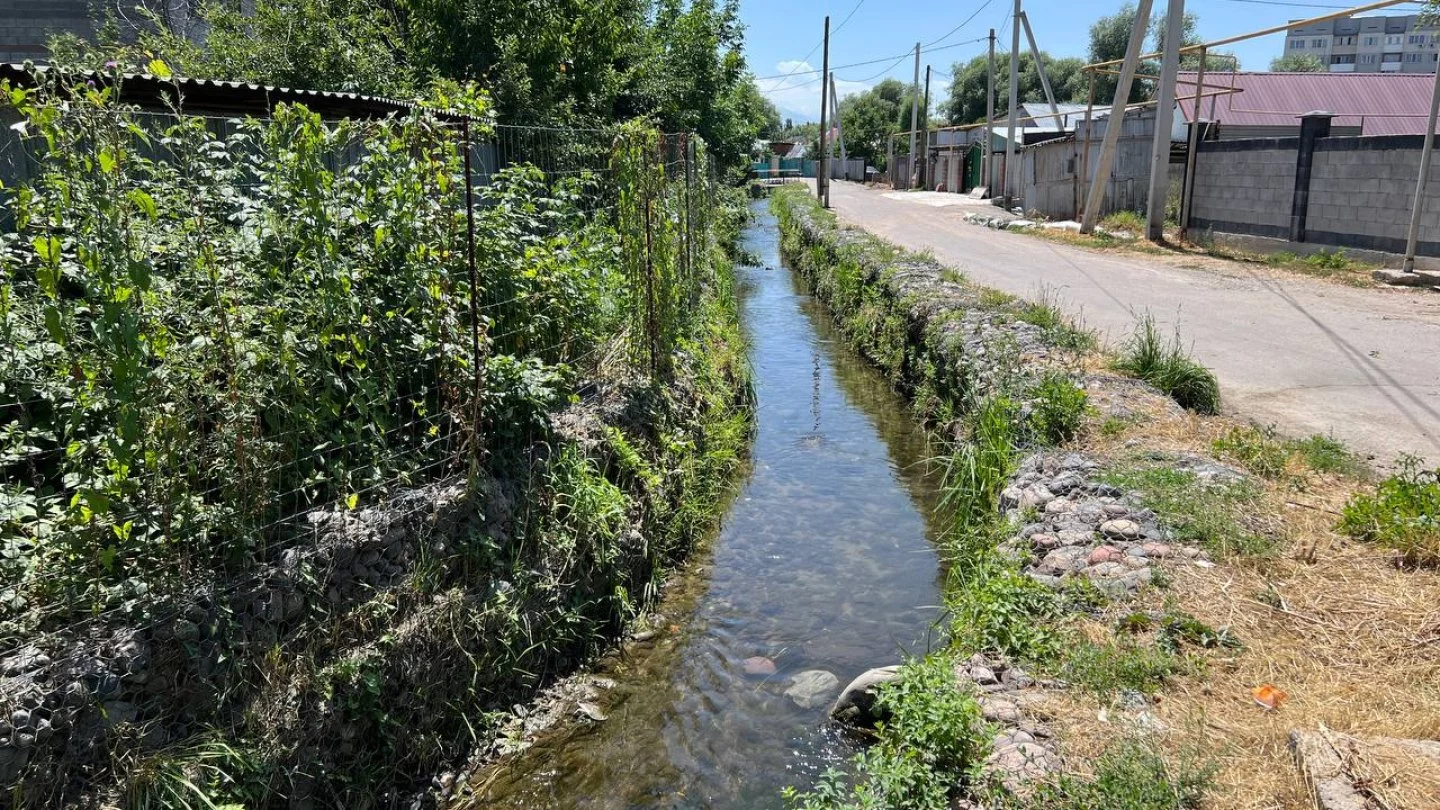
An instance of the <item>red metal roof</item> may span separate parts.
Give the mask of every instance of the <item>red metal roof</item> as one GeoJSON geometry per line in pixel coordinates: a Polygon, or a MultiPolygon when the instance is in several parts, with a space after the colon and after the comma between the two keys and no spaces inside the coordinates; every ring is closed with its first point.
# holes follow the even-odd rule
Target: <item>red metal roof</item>
{"type": "MultiPolygon", "coordinates": [[[[1337,126],[1363,126],[1363,135],[1423,134],[1435,76],[1430,74],[1358,73],[1332,73],[1206,72],[1206,93],[1232,86],[1242,91],[1203,98],[1202,118],[1218,120],[1223,126],[1298,126],[1298,116],[1314,110],[1335,113],[1333,124],[1337,126]]],[[[1195,72],[1180,72],[1177,92],[1179,96],[1194,95],[1196,76],[1195,72]]],[[[1193,120],[1193,101],[1178,102],[1186,119],[1193,120]]]]}

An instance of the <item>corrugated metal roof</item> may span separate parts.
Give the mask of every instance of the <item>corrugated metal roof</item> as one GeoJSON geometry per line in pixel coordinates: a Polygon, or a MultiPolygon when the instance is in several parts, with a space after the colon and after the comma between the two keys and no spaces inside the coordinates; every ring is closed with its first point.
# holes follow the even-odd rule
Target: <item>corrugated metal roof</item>
{"type": "MultiPolygon", "coordinates": [[[[1221,72],[1206,74],[1207,92],[1233,86],[1241,91],[1202,99],[1202,118],[1218,120],[1222,127],[1298,127],[1300,114],[1315,111],[1335,113],[1334,125],[1363,126],[1363,135],[1423,134],[1434,81],[1434,74],[1221,72]]],[[[1194,95],[1196,73],[1180,72],[1177,95],[1194,95]]],[[[1193,101],[1178,102],[1186,119],[1193,120],[1193,101]]]]}
{"type": "MultiPolygon", "coordinates": [[[[247,82],[179,77],[163,78],[149,74],[127,74],[123,75],[122,101],[144,107],[162,105],[178,91],[183,96],[185,109],[193,113],[249,115],[267,114],[278,103],[297,103],[325,116],[348,117],[381,117],[391,114],[400,114],[418,108],[414,102],[356,93],[277,87],[247,82]]],[[[30,71],[51,71],[52,67],[0,63],[0,78],[27,85],[31,80],[30,71]]],[[[108,76],[92,71],[74,73],[89,80],[108,81],[108,76]]]]}

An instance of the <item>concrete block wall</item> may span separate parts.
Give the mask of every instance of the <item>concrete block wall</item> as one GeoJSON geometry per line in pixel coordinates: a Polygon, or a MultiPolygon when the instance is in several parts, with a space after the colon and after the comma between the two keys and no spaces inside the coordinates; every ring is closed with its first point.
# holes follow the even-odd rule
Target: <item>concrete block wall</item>
{"type": "MultiPolygon", "coordinates": [[[[1314,153],[1306,241],[1310,242],[1394,253],[1404,252],[1423,140],[1422,136],[1389,136],[1361,138],[1329,138],[1320,140],[1314,153]]],[[[1440,256],[1440,163],[1432,163],[1427,194],[1421,209],[1419,253],[1440,256]]]]}
{"type": "Polygon", "coordinates": [[[1298,137],[1203,143],[1196,157],[1195,187],[1192,199],[1191,228],[1279,238],[1288,237],[1295,180],[1298,137]]]}

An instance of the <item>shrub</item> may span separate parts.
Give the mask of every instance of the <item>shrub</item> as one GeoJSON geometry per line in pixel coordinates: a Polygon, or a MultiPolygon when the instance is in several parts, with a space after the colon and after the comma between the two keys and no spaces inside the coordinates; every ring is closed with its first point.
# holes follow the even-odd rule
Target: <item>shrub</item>
{"type": "Polygon", "coordinates": [[[1440,564],[1440,470],[1423,470],[1420,461],[1412,456],[1401,459],[1399,472],[1381,482],[1374,493],[1356,495],[1343,509],[1340,530],[1354,537],[1400,551],[1409,564],[1433,565],[1440,564]]]}
{"type": "Polygon", "coordinates": [[[1168,343],[1160,335],[1153,318],[1147,314],[1130,338],[1115,365],[1117,369],[1149,382],[1176,400],[1181,406],[1206,414],[1218,413],[1220,405],[1220,395],[1218,382],[1212,373],[1189,356],[1182,347],[1178,331],[1168,343]]]}
{"type": "Polygon", "coordinates": [[[1088,404],[1087,395],[1074,382],[1060,374],[1052,372],[1046,375],[1033,391],[1033,404],[1030,419],[1030,428],[1035,437],[1043,443],[1057,445],[1073,439],[1078,433],[1083,423],[1088,404]]]}
{"type": "Polygon", "coordinates": [[[1138,212],[1129,210],[1121,210],[1106,216],[1099,223],[1102,228],[1111,231],[1124,231],[1138,234],[1144,231],[1146,227],[1146,221],[1138,212]]]}

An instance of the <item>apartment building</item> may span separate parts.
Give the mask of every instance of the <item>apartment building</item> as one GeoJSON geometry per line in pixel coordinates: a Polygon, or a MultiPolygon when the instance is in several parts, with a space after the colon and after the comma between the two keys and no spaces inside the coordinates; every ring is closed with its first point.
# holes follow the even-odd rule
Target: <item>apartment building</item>
{"type": "Polygon", "coordinates": [[[1422,27],[1420,15],[1348,17],[1310,25],[1291,27],[1287,33],[1285,55],[1314,55],[1327,65],[1330,72],[1384,73],[1434,73],[1440,60],[1440,30],[1432,26],[1422,27]]]}

